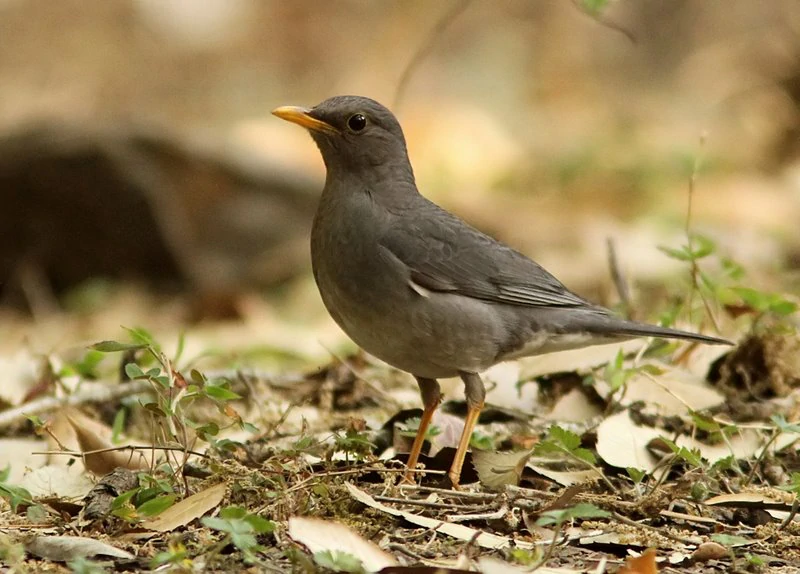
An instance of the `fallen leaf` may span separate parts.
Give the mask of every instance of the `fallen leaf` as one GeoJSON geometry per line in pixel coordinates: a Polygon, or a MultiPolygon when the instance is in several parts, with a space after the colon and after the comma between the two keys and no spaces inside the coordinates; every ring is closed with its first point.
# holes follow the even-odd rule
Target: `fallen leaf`
{"type": "Polygon", "coordinates": [[[81,452],[85,453],[83,457],[84,464],[89,471],[99,476],[107,474],[120,467],[132,470],[144,470],[150,468],[145,458],[139,451],[126,450],[111,443],[95,431],[96,421],[91,421],[79,412],[75,411],[65,416],[76,435],[81,452]],[[121,450],[111,450],[117,448],[121,450]]]}
{"type": "Polygon", "coordinates": [[[550,412],[545,415],[545,419],[561,422],[567,422],[584,423],[591,420],[600,415],[602,411],[598,406],[591,402],[584,392],[579,388],[573,388],[557,400],[550,412]]]}
{"type": "Polygon", "coordinates": [[[657,574],[658,570],[656,563],[656,553],[655,549],[650,548],[637,557],[629,557],[623,566],[618,570],[618,574],[657,574]]]}
{"type": "Polygon", "coordinates": [[[680,447],[699,450],[702,457],[712,464],[722,459],[732,455],[737,459],[750,459],[758,452],[764,441],[763,435],[754,429],[743,429],[728,438],[727,442],[721,442],[717,444],[708,444],[689,436],[680,436],[675,439],[675,443],[680,447]]]}
{"type": "Polygon", "coordinates": [[[539,474],[548,478],[563,486],[567,486],[599,480],[600,476],[597,471],[590,469],[567,471],[558,471],[552,470],[544,466],[537,464],[532,464],[528,462],[527,467],[539,474]]]}
{"type": "Polygon", "coordinates": [[[628,383],[620,404],[624,406],[641,401],[655,408],[656,412],[665,416],[686,414],[690,410],[699,411],[717,406],[725,402],[725,396],[706,382],[703,377],[676,369],[671,369],[666,373],[659,376],[654,380],[644,375],[634,375],[628,383]]]}
{"type": "Polygon", "coordinates": [[[58,536],[37,536],[25,545],[27,551],[41,558],[59,562],[64,562],[83,557],[89,557],[102,555],[128,559],[135,559],[134,555],[98,540],[86,537],[58,536]]]}
{"type": "Polygon", "coordinates": [[[719,560],[731,555],[731,551],[722,545],[711,540],[710,542],[704,542],[692,553],[691,558],[694,562],[706,562],[710,560],[719,560]]]}
{"type": "Polygon", "coordinates": [[[649,472],[655,469],[657,462],[647,448],[648,443],[663,434],[654,428],[638,426],[632,422],[626,410],[605,419],[597,428],[597,441],[596,448],[599,456],[608,464],[615,467],[624,468],[631,467],[649,472]]]}
{"type": "Polygon", "coordinates": [[[396,566],[397,562],[395,558],[345,525],[312,517],[289,517],[288,528],[288,533],[291,538],[304,546],[313,554],[326,551],[347,553],[359,559],[366,572],[376,572],[387,567],[396,566]]]}
{"type": "Polygon", "coordinates": [[[472,462],[482,485],[491,489],[499,489],[507,485],[518,485],[524,468],[528,459],[532,456],[532,451],[499,452],[473,449],[472,454],[472,462]]]}
{"type": "Polygon", "coordinates": [[[93,483],[78,465],[67,467],[52,465],[47,465],[26,473],[18,485],[26,489],[34,498],[50,496],[57,496],[63,498],[83,498],[93,488],[93,483]]]}
{"type": "Polygon", "coordinates": [[[353,498],[370,507],[394,516],[400,517],[412,523],[425,528],[434,529],[439,533],[448,535],[463,541],[469,541],[483,548],[494,549],[500,549],[512,547],[527,549],[532,549],[537,545],[547,545],[550,541],[537,541],[537,544],[501,536],[478,530],[459,524],[448,523],[438,520],[395,509],[376,501],[372,496],[349,483],[345,483],[345,486],[353,498]]]}
{"type": "Polygon", "coordinates": [[[169,507],[154,518],[141,523],[142,528],[162,532],[166,532],[185,525],[202,516],[207,512],[218,506],[222,501],[225,495],[227,487],[226,483],[221,483],[194,494],[169,507]]]}

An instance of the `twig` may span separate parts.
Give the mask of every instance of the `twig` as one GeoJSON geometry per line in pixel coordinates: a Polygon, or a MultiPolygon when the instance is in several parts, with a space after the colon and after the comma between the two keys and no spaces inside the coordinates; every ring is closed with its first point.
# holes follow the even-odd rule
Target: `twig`
{"type": "Polygon", "coordinates": [[[166,451],[177,451],[185,453],[187,455],[194,455],[203,458],[210,458],[207,454],[185,449],[184,447],[176,446],[137,445],[123,445],[125,446],[110,447],[82,452],[78,451],[65,450],[45,451],[37,451],[30,453],[34,455],[59,455],[70,456],[79,458],[88,455],[102,454],[107,452],[124,451],[128,450],[135,451],[151,451],[155,450],[166,451]]]}
{"type": "Polygon", "coordinates": [[[495,520],[502,519],[508,511],[508,506],[504,503],[500,508],[491,512],[478,513],[458,515],[449,515],[446,517],[449,522],[457,522],[477,520],[495,520]]]}
{"type": "Polygon", "coordinates": [[[616,251],[614,240],[608,236],[607,243],[608,261],[612,280],[624,309],[624,315],[627,319],[631,319],[633,315],[633,308],[631,303],[630,294],[627,282],[623,276],[620,268],[616,251]]]}
{"type": "Polygon", "coordinates": [[[149,391],[151,387],[148,380],[135,380],[121,383],[83,383],[77,391],[64,397],[57,397],[47,396],[29,402],[12,409],[0,412],[0,429],[5,428],[29,416],[39,415],[53,410],[92,402],[105,403],[113,402],[124,397],[149,391]]]}
{"type": "MultiPolygon", "coordinates": [[[[708,301],[700,288],[698,277],[700,273],[699,267],[695,258],[692,255],[689,259],[690,265],[691,287],[688,303],[689,318],[691,323],[692,301],[693,294],[696,290],[700,297],[708,317],[713,324],[716,331],[720,333],[720,327],[717,320],[713,314],[708,301]]],[[[685,230],[687,241],[687,249],[690,254],[693,253],[691,226],[693,199],[701,161],[699,151],[693,162],[692,171],[689,181],[688,197],[685,230]]],[[[700,138],[700,149],[702,150],[706,142],[707,132],[702,132],[700,138]]]]}
{"type": "Polygon", "coordinates": [[[376,501],[402,504],[412,506],[416,506],[436,509],[455,510],[461,509],[466,510],[474,510],[474,507],[466,505],[443,503],[424,500],[410,499],[377,495],[373,496],[376,501]]]}
{"type": "Polygon", "coordinates": [[[412,74],[434,46],[436,41],[447,27],[462,13],[466,10],[472,0],[457,0],[450,9],[443,15],[430,32],[425,40],[417,49],[403,71],[399,80],[395,96],[394,107],[398,107],[409,80],[412,74]]]}
{"type": "Polygon", "coordinates": [[[622,26],[603,17],[600,13],[587,10],[579,0],[573,0],[572,3],[578,10],[591,18],[603,26],[608,28],[625,36],[632,44],[637,45],[637,38],[633,33],[622,26]]]}
{"type": "MultiPolygon", "coordinates": [[[[406,490],[417,491],[421,493],[425,492],[445,495],[453,497],[468,498],[482,500],[492,500],[497,498],[499,494],[493,493],[486,493],[459,491],[440,488],[414,485],[403,484],[398,487],[402,490],[406,490]]],[[[444,471],[432,471],[414,470],[418,472],[426,472],[438,474],[444,474],[444,471]]]]}
{"type": "Polygon", "coordinates": [[[800,509],[800,500],[796,496],[793,501],[791,510],[788,515],[781,523],[778,528],[778,532],[784,530],[794,519],[800,509]]]}

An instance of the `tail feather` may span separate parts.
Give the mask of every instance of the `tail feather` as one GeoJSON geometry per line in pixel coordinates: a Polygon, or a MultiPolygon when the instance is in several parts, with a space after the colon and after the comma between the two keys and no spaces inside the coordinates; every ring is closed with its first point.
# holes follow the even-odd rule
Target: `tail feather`
{"type": "Polygon", "coordinates": [[[603,327],[602,331],[607,334],[612,333],[634,337],[656,337],[670,339],[677,339],[694,341],[706,344],[723,345],[733,345],[734,343],[726,339],[676,329],[612,318],[610,322],[603,327]]]}

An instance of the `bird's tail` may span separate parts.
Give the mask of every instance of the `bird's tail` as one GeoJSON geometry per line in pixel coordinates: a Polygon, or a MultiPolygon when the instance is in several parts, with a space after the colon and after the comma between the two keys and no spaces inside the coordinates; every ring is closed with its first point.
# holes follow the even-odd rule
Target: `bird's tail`
{"type": "Polygon", "coordinates": [[[694,341],[706,344],[723,345],[733,345],[734,343],[726,339],[675,329],[609,317],[609,322],[603,326],[602,330],[606,333],[612,333],[624,336],[637,337],[652,337],[687,340],[694,341]]]}

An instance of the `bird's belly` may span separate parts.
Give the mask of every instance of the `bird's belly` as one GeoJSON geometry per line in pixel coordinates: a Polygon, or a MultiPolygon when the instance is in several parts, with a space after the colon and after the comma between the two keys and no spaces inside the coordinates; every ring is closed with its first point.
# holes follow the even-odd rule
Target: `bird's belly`
{"type": "Polygon", "coordinates": [[[352,340],[369,353],[395,367],[420,377],[437,378],[457,376],[461,372],[481,372],[496,362],[499,353],[502,325],[486,304],[456,295],[431,293],[425,298],[407,287],[392,290],[395,294],[390,301],[371,294],[382,290],[359,290],[358,294],[331,287],[319,289],[324,302],[333,318],[352,340]]]}

